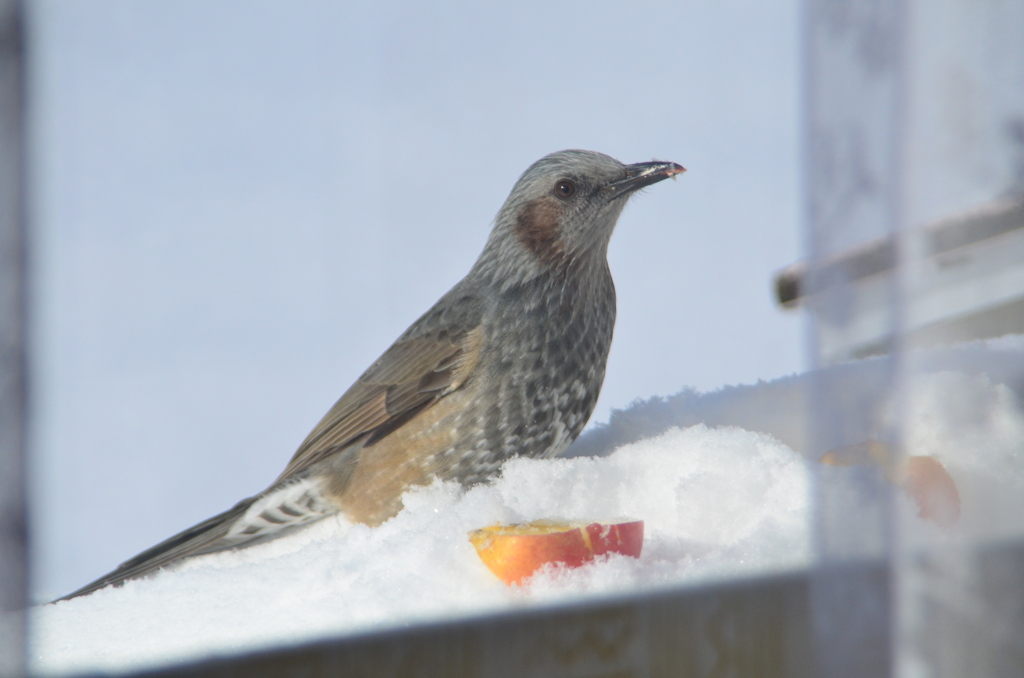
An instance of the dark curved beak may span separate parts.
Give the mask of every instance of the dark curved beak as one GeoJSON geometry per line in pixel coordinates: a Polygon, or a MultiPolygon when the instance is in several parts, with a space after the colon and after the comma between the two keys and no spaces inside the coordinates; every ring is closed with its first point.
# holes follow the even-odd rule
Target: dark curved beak
{"type": "Polygon", "coordinates": [[[673,177],[686,171],[681,165],[671,162],[654,161],[626,165],[626,177],[610,184],[606,190],[610,192],[613,198],[627,196],[638,190],[668,178],[673,177]]]}

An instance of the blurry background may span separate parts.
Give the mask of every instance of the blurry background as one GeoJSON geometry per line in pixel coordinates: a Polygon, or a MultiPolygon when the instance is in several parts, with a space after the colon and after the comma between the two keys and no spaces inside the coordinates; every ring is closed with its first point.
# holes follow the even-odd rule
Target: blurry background
{"type": "Polygon", "coordinates": [[[593,423],[636,399],[773,378],[801,369],[801,321],[774,308],[771,274],[800,256],[798,174],[798,4],[750,0],[626,3],[566,2],[484,6],[467,3],[377,3],[82,0],[74,3],[45,0],[30,4],[34,289],[33,498],[34,590],[39,599],[67,593],[141,550],[267,486],[321,415],[396,336],[469,270],[486,237],[492,218],[520,173],[545,153],[571,147],[600,150],[626,162],[665,158],[689,168],[682,178],[650,188],[627,208],[611,246],[620,311],[605,387],[593,423]]]}

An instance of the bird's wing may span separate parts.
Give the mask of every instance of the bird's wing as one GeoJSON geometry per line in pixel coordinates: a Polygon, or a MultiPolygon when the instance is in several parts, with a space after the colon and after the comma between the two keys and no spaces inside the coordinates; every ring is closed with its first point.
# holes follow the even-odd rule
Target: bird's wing
{"type": "Polygon", "coordinates": [[[293,478],[312,465],[334,453],[345,449],[362,437],[367,445],[380,439],[440,399],[462,386],[471,376],[477,364],[482,346],[482,328],[475,326],[454,331],[448,330],[398,341],[375,362],[337,402],[320,421],[299,448],[277,482],[293,478]]]}
{"type": "Polygon", "coordinates": [[[383,437],[437,401],[465,384],[476,367],[482,345],[482,333],[478,318],[473,321],[470,314],[471,321],[446,325],[440,329],[404,335],[374,363],[328,412],[298,449],[282,475],[264,492],[241,502],[231,509],[192,527],[139,554],[105,576],[58,600],[69,599],[146,574],[186,556],[203,554],[260,541],[285,529],[297,526],[337,511],[336,507],[325,505],[315,483],[296,477],[313,464],[335,453],[342,453],[358,442],[368,444],[383,437]]]}

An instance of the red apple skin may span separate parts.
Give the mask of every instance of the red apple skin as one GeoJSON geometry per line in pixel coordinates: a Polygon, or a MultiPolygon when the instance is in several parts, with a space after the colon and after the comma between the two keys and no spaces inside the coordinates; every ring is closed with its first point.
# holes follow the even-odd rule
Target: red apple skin
{"type": "Polygon", "coordinates": [[[589,537],[594,556],[604,555],[608,553],[617,553],[638,558],[641,554],[644,532],[644,526],[643,521],[633,521],[631,522],[606,525],[598,523],[590,523],[585,529],[589,537]]]}
{"type": "Polygon", "coordinates": [[[612,524],[593,523],[577,527],[539,521],[531,524],[505,526],[499,525],[470,532],[470,539],[484,563],[497,577],[507,584],[519,584],[548,563],[558,563],[571,568],[583,565],[601,555],[617,553],[639,558],[643,540],[643,520],[612,524]]]}
{"type": "Polygon", "coordinates": [[[961,502],[958,490],[951,476],[941,463],[933,458],[925,456],[913,456],[908,459],[903,480],[901,484],[904,491],[915,500],[919,510],[919,516],[924,519],[933,521],[943,527],[950,527],[958,521],[961,511],[961,502]]]}

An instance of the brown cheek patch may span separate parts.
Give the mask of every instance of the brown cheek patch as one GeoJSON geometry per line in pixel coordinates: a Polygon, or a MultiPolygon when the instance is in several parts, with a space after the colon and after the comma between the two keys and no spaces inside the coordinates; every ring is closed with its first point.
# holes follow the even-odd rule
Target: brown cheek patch
{"type": "Polygon", "coordinates": [[[566,258],[564,243],[557,235],[561,206],[552,198],[539,198],[526,204],[518,216],[516,227],[517,236],[524,247],[535,255],[543,262],[547,264],[559,263],[566,258]]]}

